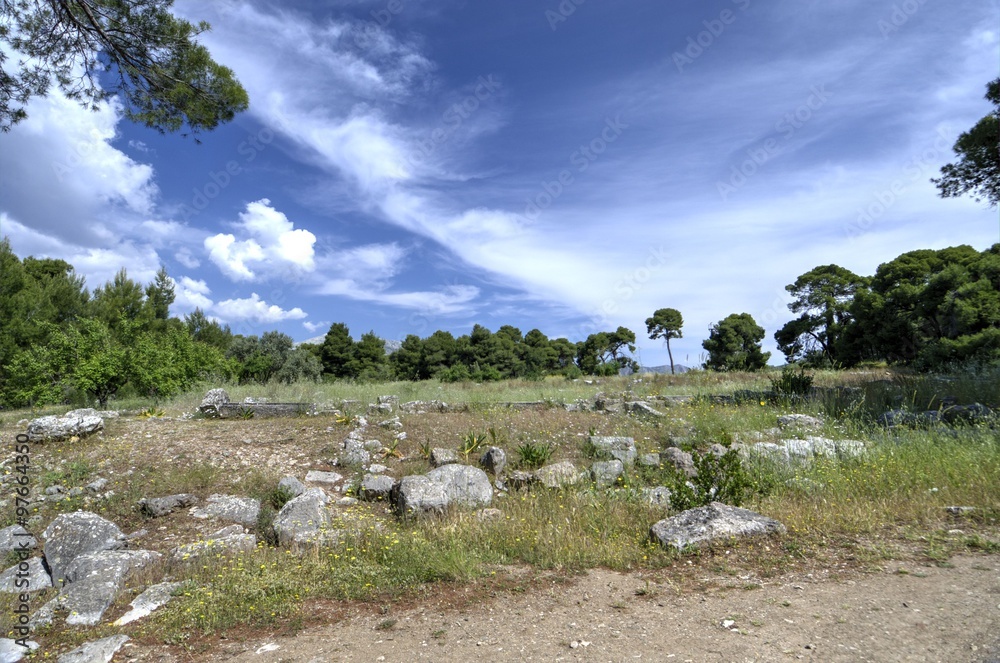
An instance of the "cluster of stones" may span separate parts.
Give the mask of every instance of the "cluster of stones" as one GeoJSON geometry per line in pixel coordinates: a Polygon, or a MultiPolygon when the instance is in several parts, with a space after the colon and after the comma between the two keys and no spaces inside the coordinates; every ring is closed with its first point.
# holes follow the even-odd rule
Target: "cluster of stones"
{"type": "Polygon", "coordinates": [[[223,389],[217,388],[211,390],[207,393],[199,407],[199,412],[210,417],[226,418],[248,416],[259,418],[294,416],[316,413],[316,407],[309,403],[272,403],[265,399],[248,397],[239,403],[231,402],[228,393],[223,389]]]}

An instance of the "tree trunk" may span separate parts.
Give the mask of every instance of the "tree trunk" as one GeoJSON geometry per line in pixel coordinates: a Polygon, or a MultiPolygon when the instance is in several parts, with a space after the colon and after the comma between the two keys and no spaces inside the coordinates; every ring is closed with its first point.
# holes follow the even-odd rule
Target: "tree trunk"
{"type": "Polygon", "coordinates": [[[669,343],[669,337],[667,337],[666,342],[670,362],[671,372],[672,375],[675,374],[674,363],[672,358],[672,354],[669,343]]]}

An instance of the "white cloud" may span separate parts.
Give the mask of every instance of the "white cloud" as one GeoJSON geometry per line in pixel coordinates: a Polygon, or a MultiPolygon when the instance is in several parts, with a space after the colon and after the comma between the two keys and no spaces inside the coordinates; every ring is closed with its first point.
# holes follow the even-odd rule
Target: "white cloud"
{"type": "Polygon", "coordinates": [[[328,329],[331,324],[330,321],[326,321],[312,322],[307,321],[302,323],[304,328],[311,333],[314,333],[322,329],[328,329]]]}
{"type": "Polygon", "coordinates": [[[206,238],[204,244],[210,259],[232,280],[259,280],[277,274],[287,277],[288,269],[298,274],[315,270],[314,253],[315,235],[304,229],[294,229],[293,223],[282,213],[272,207],[266,198],[248,204],[246,210],[240,214],[240,222],[236,224],[250,238],[239,240],[232,234],[222,233],[206,238]]]}
{"type": "Polygon", "coordinates": [[[306,318],[307,314],[300,308],[296,307],[286,311],[276,305],[269,305],[259,297],[255,292],[249,298],[239,299],[230,299],[219,302],[213,307],[213,313],[222,319],[230,322],[250,320],[260,323],[274,323],[286,320],[296,320],[306,318]]]}
{"type": "Polygon", "coordinates": [[[28,256],[57,258],[65,260],[75,267],[75,273],[85,278],[87,286],[91,289],[110,281],[121,268],[125,268],[130,278],[142,284],[150,283],[162,261],[153,246],[122,239],[108,243],[107,248],[96,248],[74,244],[60,237],[29,227],[8,215],[0,212],[0,232],[10,238],[14,252],[23,258],[28,256]]]}
{"type": "Polygon", "coordinates": [[[121,113],[119,103],[114,99],[99,103],[93,111],[68,98],[54,87],[46,96],[33,98],[26,107],[28,117],[3,136],[3,148],[0,152],[0,210],[43,233],[75,245],[102,246],[121,237],[121,229],[135,223],[152,212],[158,192],[150,166],[135,161],[111,145],[121,113]]]}
{"type": "Polygon", "coordinates": [[[213,309],[213,301],[207,296],[212,292],[204,280],[197,280],[184,276],[174,281],[175,295],[174,308],[182,312],[189,312],[199,307],[204,313],[213,309]]]}
{"type": "Polygon", "coordinates": [[[188,269],[195,269],[200,266],[201,262],[191,254],[190,250],[186,247],[183,247],[174,254],[175,259],[188,269]]]}

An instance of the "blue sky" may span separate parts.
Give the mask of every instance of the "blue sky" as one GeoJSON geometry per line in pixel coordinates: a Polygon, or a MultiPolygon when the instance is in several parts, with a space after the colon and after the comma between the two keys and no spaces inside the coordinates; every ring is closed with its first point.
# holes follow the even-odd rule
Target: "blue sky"
{"type": "Polygon", "coordinates": [[[672,342],[676,362],[698,364],[709,325],[732,313],[749,312],[768,330],[764,348],[774,350],[773,332],[791,318],[784,286],[814,266],[835,263],[865,275],[904,251],[969,243],[980,250],[1000,240],[998,212],[970,199],[940,199],[929,180],[951,158],[954,139],[990,110],[982,95],[1000,67],[1000,3],[995,0],[816,1],[812,0],[591,0],[478,2],[457,0],[328,0],[324,2],[180,1],[176,12],[213,25],[201,41],[238,76],[250,94],[251,108],[232,123],[195,140],[152,132],[124,121],[114,101],[91,113],[57,94],[31,102],[28,119],[0,138],[0,228],[18,254],[66,258],[95,288],[124,266],[133,278],[147,283],[162,263],[177,283],[176,316],[200,307],[244,335],[278,328],[299,341],[323,334],[332,322],[346,322],[356,339],[369,329],[390,340],[445,329],[463,335],[477,322],[495,330],[505,323],[579,341],[591,332],[625,326],[636,332],[644,365],[666,363],[663,343],[646,339],[644,320],[660,307],[674,307],[685,316],[684,338],[672,342]]]}

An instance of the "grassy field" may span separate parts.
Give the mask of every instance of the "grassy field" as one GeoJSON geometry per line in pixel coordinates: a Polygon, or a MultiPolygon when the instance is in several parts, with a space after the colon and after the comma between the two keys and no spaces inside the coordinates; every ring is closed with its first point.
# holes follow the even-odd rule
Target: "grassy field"
{"type": "MultiPolygon", "coordinates": [[[[250,395],[280,401],[308,401],[341,408],[344,414],[265,420],[208,420],[179,418],[197,408],[203,389],[159,405],[166,417],[125,416],[108,420],[105,434],[70,443],[36,445],[32,450],[31,481],[38,492],[51,485],[80,486],[102,476],[115,494],[99,501],[85,495],[37,502],[36,535],[56,514],[87,508],[117,523],[124,531],[151,530],[140,545],[164,552],[222,526],[196,522],[182,512],[151,521],[135,509],[138,499],[181,492],[249,494],[265,503],[254,553],[203,559],[194,565],[169,562],[147,573],[147,581],[167,575],[186,582],[179,598],[155,615],[124,629],[134,638],[196,648],[209,638],[246,626],[295,628],[316,619],[331,602],[362,601],[385,606],[463,585],[478,592],[517,591],[539,573],[570,575],[595,566],[638,572],[682,584],[693,577],[692,566],[725,573],[744,586],[795,568],[873,568],[898,559],[944,564],[957,551],[1000,552],[1000,438],[995,422],[953,427],[885,429],[874,424],[875,417],[891,408],[926,410],[950,403],[1000,406],[1000,374],[937,377],[876,372],[822,372],[814,375],[815,385],[827,388],[820,398],[798,401],[765,396],[776,375],[691,373],[686,375],[575,381],[508,382],[479,385],[424,383],[302,385],[228,388],[233,401],[250,395]],[[326,469],[350,428],[350,420],[383,393],[407,400],[438,400],[471,405],[462,412],[399,415],[408,437],[383,461],[395,477],[427,471],[426,448],[458,448],[474,433],[505,449],[511,462],[530,465],[531,448],[549,448],[552,461],[571,460],[583,469],[589,462],[586,440],[592,434],[632,436],[642,454],[675,445],[698,452],[714,444],[773,438],[778,415],[794,412],[822,416],[824,437],[864,441],[866,453],[849,460],[820,459],[793,467],[746,461],[739,470],[749,486],[744,506],[780,520],[789,528],[784,536],[725,544],[681,554],[649,543],[648,526],[675,512],[644,502],[640,489],[676,481],[669,468],[636,468],[610,489],[584,484],[560,491],[535,490],[497,495],[501,519],[487,522],[457,510],[441,518],[401,521],[381,502],[338,508],[337,523],[351,533],[334,546],[293,551],[268,545],[267,520],[282,503],[275,486],[288,473],[302,478],[307,469],[326,469]],[[693,396],[682,402],[653,400],[668,416],[660,419],[588,411],[568,412],[560,405],[600,394],[610,399],[693,396]],[[547,405],[525,411],[506,407],[505,402],[541,401],[547,405]],[[975,511],[959,516],[946,513],[945,506],[975,506],[975,511]],[[743,393],[737,404],[716,397],[743,393]]],[[[102,625],[85,632],[57,627],[36,636],[59,647],[123,630],[102,625]]],[[[23,419],[39,413],[3,412],[0,431],[9,450],[23,419]]],[[[117,618],[141,587],[135,582],[106,616],[117,618]]],[[[392,449],[392,432],[371,427],[370,434],[392,449]]],[[[0,509],[2,525],[14,521],[10,497],[0,509]]],[[[8,631],[13,598],[5,594],[3,630],[8,631]]],[[[136,401],[116,404],[135,413],[152,404],[136,401]]],[[[54,593],[32,599],[35,610],[54,593]]]]}

